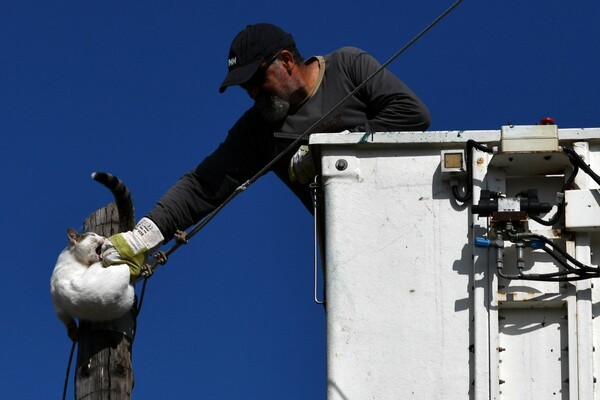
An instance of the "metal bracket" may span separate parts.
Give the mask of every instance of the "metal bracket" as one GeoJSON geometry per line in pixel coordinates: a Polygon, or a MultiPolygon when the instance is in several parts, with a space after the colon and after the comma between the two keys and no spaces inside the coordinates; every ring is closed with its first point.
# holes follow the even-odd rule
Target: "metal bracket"
{"type": "Polygon", "coordinates": [[[157,251],[154,255],[155,258],[158,264],[159,263],[160,265],[164,265],[167,263],[168,259],[168,258],[165,252],[161,251],[157,251]]]}
{"type": "Polygon", "coordinates": [[[152,276],[153,274],[153,270],[151,266],[147,263],[144,263],[142,266],[140,276],[143,278],[148,278],[152,276]]]}
{"type": "Polygon", "coordinates": [[[180,244],[188,244],[188,241],[186,232],[181,230],[177,230],[174,235],[175,241],[180,244]]]}

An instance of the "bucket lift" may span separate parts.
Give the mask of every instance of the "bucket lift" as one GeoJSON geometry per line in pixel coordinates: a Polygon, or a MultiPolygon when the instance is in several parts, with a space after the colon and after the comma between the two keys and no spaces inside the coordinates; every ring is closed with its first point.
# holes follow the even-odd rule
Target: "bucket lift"
{"type": "Polygon", "coordinates": [[[600,399],[595,383],[600,361],[595,351],[600,332],[596,319],[600,295],[595,279],[600,273],[592,249],[600,244],[600,179],[593,170],[600,170],[600,129],[560,129],[549,119],[536,126],[504,126],[498,131],[401,132],[371,134],[368,141],[361,135],[312,135],[310,142],[321,163],[323,195],[325,273],[328,349],[328,399],[369,398],[522,399],[600,399]]]}

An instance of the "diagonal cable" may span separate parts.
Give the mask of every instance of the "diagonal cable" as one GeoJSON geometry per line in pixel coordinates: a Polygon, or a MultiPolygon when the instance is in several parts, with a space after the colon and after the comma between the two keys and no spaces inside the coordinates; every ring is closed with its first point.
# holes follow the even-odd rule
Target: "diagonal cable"
{"type": "MultiPolygon", "coordinates": [[[[326,113],[307,129],[302,134],[268,163],[252,177],[240,186],[221,204],[210,213],[189,231],[186,235],[187,240],[191,238],[214,218],[223,208],[264,174],[270,170],[282,157],[294,148],[312,132],[318,126],[327,118],[343,105],[348,99],[354,95],[376,75],[394,61],[409,48],[420,39],[431,29],[457,7],[463,0],[457,0],[446,10],[441,14],[392,56],[389,60],[384,63],[374,72],[326,113]]],[[[163,255],[168,256],[180,247],[183,243],[178,241],[171,246],[163,255]]],[[[158,262],[154,261],[150,266],[152,270],[156,269],[158,262]]]]}

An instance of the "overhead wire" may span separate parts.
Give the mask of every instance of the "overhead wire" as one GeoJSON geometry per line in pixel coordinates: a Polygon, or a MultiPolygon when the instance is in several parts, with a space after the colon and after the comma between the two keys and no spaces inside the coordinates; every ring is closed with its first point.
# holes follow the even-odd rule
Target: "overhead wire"
{"type": "MultiPolygon", "coordinates": [[[[204,218],[188,232],[185,235],[186,241],[177,241],[166,251],[161,253],[165,258],[170,255],[195,235],[215,217],[223,208],[264,174],[270,170],[278,161],[294,148],[310,134],[324,121],[350,98],[354,95],[375,76],[395,60],[443,19],[459,5],[464,0],[457,0],[447,9],[407,43],[388,60],[379,67],[373,74],[368,77],[352,91],[342,99],[308,128],[295,140],[276,156],[252,177],[237,188],[234,191],[227,199],[204,218]]],[[[63,390],[62,399],[65,400],[68,383],[69,373],[76,343],[77,342],[73,342],[70,353],[63,390]]],[[[135,308],[135,315],[138,316],[141,311],[145,294],[147,283],[149,277],[144,278],[141,292],[135,308]]],[[[156,258],[149,266],[150,275],[159,264],[156,258]]]]}
{"type": "Polygon", "coordinates": [[[72,363],[75,348],[77,344],[77,341],[73,341],[71,347],[66,370],[65,378],[63,387],[62,400],[66,400],[68,383],[69,379],[70,371],[72,363]]]}
{"type": "MultiPolygon", "coordinates": [[[[223,202],[207,215],[188,232],[185,233],[185,241],[178,240],[169,248],[165,251],[160,253],[160,258],[163,258],[165,261],[160,263],[155,252],[155,259],[147,266],[150,274],[161,264],[165,262],[169,256],[206,226],[228,204],[274,166],[278,161],[294,148],[310,134],[350,98],[356,94],[363,86],[395,60],[456,8],[464,0],[457,0],[415,36],[352,91],[342,99],[308,128],[296,139],[261,169],[252,177],[234,190],[223,202]]],[[[137,315],[141,312],[148,278],[147,276],[144,280],[142,289],[139,300],[137,304],[137,315]]]]}
{"type": "MultiPolygon", "coordinates": [[[[209,223],[221,210],[242,192],[244,191],[264,174],[270,170],[277,162],[294,148],[309,135],[338,109],[350,98],[354,95],[375,76],[379,73],[395,60],[456,8],[464,0],[457,0],[413,38],[408,42],[374,72],[353,90],[343,98],[327,112],[308,128],[296,139],[282,151],[278,154],[252,177],[233,191],[225,201],[215,208],[212,212],[208,214],[186,234],[186,238],[190,239],[209,223]]],[[[179,248],[183,243],[177,240],[169,249],[162,253],[167,257],[179,248]]],[[[159,263],[156,259],[149,265],[152,270],[156,269],[159,263]]]]}

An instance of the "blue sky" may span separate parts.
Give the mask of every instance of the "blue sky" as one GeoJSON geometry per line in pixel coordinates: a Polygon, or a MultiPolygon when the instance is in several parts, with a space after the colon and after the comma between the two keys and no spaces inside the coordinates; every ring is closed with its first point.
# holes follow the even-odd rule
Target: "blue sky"
{"type": "MultiPolygon", "coordinates": [[[[0,279],[0,343],[4,344],[0,366],[0,399],[60,398],[70,344],[51,306],[48,283],[57,254],[66,246],[66,228],[80,228],[85,217],[112,200],[108,191],[89,178],[92,171],[108,171],[121,177],[131,190],[139,219],[180,175],[192,168],[215,148],[251,101],[239,87],[220,95],[217,89],[225,74],[228,47],[235,34],[249,23],[272,21],[293,34],[303,55],[325,54],[347,44],[363,48],[384,62],[452,3],[432,0],[387,2],[327,1],[282,2],[262,1],[54,1],[4,0],[0,11],[0,169],[3,185],[0,219],[4,275],[0,279]]],[[[135,378],[134,399],[324,399],[326,380],[326,315],[312,300],[312,218],[274,176],[268,174],[239,196],[185,247],[177,251],[150,281],[133,353],[135,378]]],[[[389,67],[430,106],[433,130],[499,129],[503,124],[536,124],[541,117],[553,116],[560,128],[599,127],[600,3],[595,0],[466,1],[389,67]]]]}

